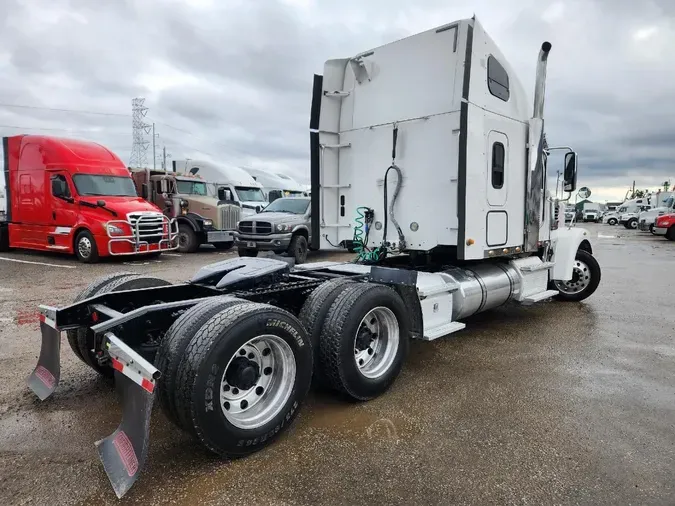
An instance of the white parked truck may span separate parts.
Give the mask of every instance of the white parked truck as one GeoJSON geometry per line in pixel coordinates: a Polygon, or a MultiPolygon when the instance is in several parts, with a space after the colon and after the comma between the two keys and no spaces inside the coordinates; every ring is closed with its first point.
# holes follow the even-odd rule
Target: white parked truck
{"type": "Polygon", "coordinates": [[[604,205],[597,203],[588,202],[583,205],[583,222],[596,222],[600,219],[603,209],[604,205]]]}
{"type": "MultiPolygon", "coordinates": [[[[612,225],[620,224],[625,225],[630,219],[634,217],[636,218],[638,213],[651,208],[650,204],[650,200],[647,196],[643,198],[633,199],[624,201],[614,212],[608,213],[603,216],[603,222],[612,225]]],[[[638,228],[636,227],[628,226],[627,228],[638,228]]]]}
{"type": "Polygon", "coordinates": [[[175,170],[189,174],[197,175],[207,182],[207,190],[210,196],[226,202],[233,202],[241,207],[241,217],[250,216],[260,211],[267,203],[262,190],[262,185],[258,182],[245,170],[241,168],[224,164],[201,160],[174,160],[173,165],[175,170]]]}
{"type": "Polygon", "coordinates": [[[247,172],[259,183],[262,185],[262,189],[267,201],[272,202],[278,198],[285,197],[302,197],[307,195],[304,187],[288,175],[280,173],[274,173],[260,169],[246,168],[247,172]]]}
{"type": "MultiPolygon", "coordinates": [[[[306,397],[312,377],[342,396],[363,402],[384,394],[402,370],[412,339],[430,341],[464,329],[466,317],[508,303],[530,304],[553,297],[563,301],[582,301],[597,289],[601,274],[585,229],[564,227],[561,202],[556,220],[547,187],[547,156],[554,148],[546,145],[543,114],[546,64],[551,44],[543,43],[538,59],[533,112],[511,66],[475,18],[458,21],[350,57],[326,61],[323,76],[315,76],[311,112],[312,242],[324,248],[350,248],[358,252],[357,262],[325,262],[295,266],[270,258],[236,258],[201,268],[190,281],[174,285],[157,278],[119,273],[94,281],[66,308],[41,306],[42,351],[28,385],[43,400],[53,394],[60,377],[59,333],[65,331],[74,353],[102,375],[115,375],[123,400],[123,421],[114,433],[96,444],[105,469],[118,496],[122,496],[139,476],[147,455],[151,409],[155,397],[170,420],[191,434],[208,449],[224,457],[248,455],[272,443],[293,421],[306,397]]],[[[577,155],[565,147],[564,189],[575,192],[577,155]]]]}
{"type": "Polygon", "coordinates": [[[649,231],[654,233],[654,227],[656,218],[665,214],[675,213],[675,192],[664,192],[659,195],[660,199],[653,199],[653,202],[659,206],[651,209],[640,212],[637,217],[638,223],[638,228],[643,231],[649,231]]]}

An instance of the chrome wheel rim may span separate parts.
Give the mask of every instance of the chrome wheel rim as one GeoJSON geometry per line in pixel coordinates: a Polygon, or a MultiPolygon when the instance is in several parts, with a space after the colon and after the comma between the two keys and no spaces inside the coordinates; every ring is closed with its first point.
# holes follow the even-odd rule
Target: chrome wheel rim
{"type": "Polygon", "coordinates": [[[400,337],[399,325],[396,316],[389,308],[380,306],[373,309],[366,314],[360,323],[354,338],[354,356],[357,367],[360,373],[367,378],[376,379],[386,374],[394,362],[399,345],[400,337]]]}
{"type": "Polygon", "coordinates": [[[92,243],[88,237],[82,237],[78,242],[78,252],[82,258],[87,258],[91,255],[92,249],[92,243]]]}
{"type": "Polygon", "coordinates": [[[221,378],[220,391],[220,407],[227,420],[233,425],[242,429],[254,429],[266,424],[283,410],[293,390],[296,376],[296,359],[290,346],[286,341],[275,335],[260,335],[246,342],[229,361],[221,378]]]}
{"type": "Polygon", "coordinates": [[[568,281],[554,281],[555,286],[560,292],[568,294],[578,294],[587,288],[591,281],[591,273],[588,265],[581,261],[575,260],[572,279],[568,281]]]}
{"type": "Polygon", "coordinates": [[[633,220],[632,219],[629,223],[630,228],[635,229],[637,228],[637,221],[633,220]]]}

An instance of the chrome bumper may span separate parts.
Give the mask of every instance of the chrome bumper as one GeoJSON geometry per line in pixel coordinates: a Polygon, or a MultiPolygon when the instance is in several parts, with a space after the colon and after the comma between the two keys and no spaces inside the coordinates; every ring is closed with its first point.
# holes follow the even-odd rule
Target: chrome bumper
{"type": "Polygon", "coordinates": [[[230,242],[234,241],[235,237],[233,231],[222,231],[217,230],[213,231],[207,231],[207,243],[222,242],[230,242]]]}
{"type": "Polygon", "coordinates": [[[269,234],[264,236],[258,235],[247,235],[236,232],[234,233],[236,247],[253,248],[262,251],[279,250],[288,248],[290,244],[292,236],[292,233],[269,234]],[[256,244],[254,246],[248,244],[256,244]]]}
{"type": "Polygon", "coordinates": [[[663,235],[665,236],[668,230],[668,228],[664,227],[657,227],[655,226],[653,231],[655,235],[663,235]]]}
{"type": "Polygon", "coordinates": [[[106,233],[110,240],[108,242],[108,251],[109,255],[114,256],[135,255],[152,253],[175,250],[178,248],[177,238],[178,234],[178,223],[174,220],[162,215],[161,218],[161,225],[162,233],[158,232],[146,233],[141,231],[141,225],[157,224],[158,216],[148,216],[140,216],[134,224],[127,220],[112,220],[106,223],[106,233]],[[127,227],[133,232],[129,235],[112,235],[108,228],[109,224],[124,228],[127,227]],[[113,243],[129,243],[132,247],[132,251],[126,252],[113,252],[113,243]],[[149,240],[158,237],[162,238],[158,241],[149,242],[149,240]],[[157,248],[151,247],[157,244],[157,248]]]}

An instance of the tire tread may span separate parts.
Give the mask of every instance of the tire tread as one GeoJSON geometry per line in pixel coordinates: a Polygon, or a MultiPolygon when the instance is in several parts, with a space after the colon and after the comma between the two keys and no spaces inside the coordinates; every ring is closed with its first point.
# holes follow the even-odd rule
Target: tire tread
{"type": "Polygon", "coordinates": [[[155,367],[162,373],[158,382],[158,396],[161,408],[169,420],[179,427],[189,432],[192,430],[192,426],[180,417],[175,406],[175,390],[177,372],[187,346],[197,331],[215,314],[231,306],[250,302],[243,299],[236,299],[227,295],[215,297],[202,302],[185,311],[172,325],[165,335],[159,347],[155,361],[155,367]]]}

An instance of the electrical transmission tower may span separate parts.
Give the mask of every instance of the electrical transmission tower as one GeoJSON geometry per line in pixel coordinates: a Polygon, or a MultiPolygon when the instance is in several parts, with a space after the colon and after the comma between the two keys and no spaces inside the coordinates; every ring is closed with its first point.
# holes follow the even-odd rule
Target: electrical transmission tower
{"type": "Polygon", "coordinates": [[[132,113],[133,141],[129,163],[129,167],[145,167],[147,164],[147,150],[150,142],[144,136],[149,133],[151,126],[145,123],[144,120],[148,110],[144,105],[145,98],[134,98],[132,101],[132,113]]]}

